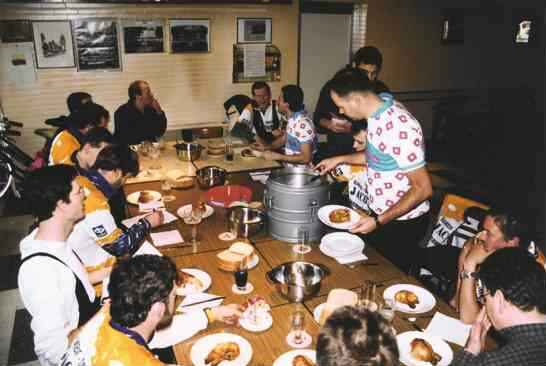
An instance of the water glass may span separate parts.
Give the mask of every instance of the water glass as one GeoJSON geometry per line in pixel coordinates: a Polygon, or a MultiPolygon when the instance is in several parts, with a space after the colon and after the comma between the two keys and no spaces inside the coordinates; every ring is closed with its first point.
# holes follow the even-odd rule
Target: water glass
{"type": "Polygon", "coordinates": [[[291,318],[291,326],[290,333],[292,336],[292,340],[294,344],[300,344],[304,342],[304,333],[305,317],[304,312],[300,310],[297,310],[292,313],[291,318]]]}
{"type": "Polygon", "coordinates": [[[311,251],[311,246],[307,243],[309,243],[309,231],[304,228],[300,227],[298,230],[298,240],[297,245],[293,246],[293,251],[299,254],[305,254],[311,251]]]}
{"type": "Polygon", "coordinates": [[[384,300],[381,305],[379,311],[380,315],[381,315],[391,324],[394,318],[395,314],[395,303],[393,299],[384,299],[384,300]]]}
{"type": "Polygon", "coordinates": [[[376,284],[372,281],[366,280],[360,289],[359,296],[359,305],[366,307],[369,311],[378,311],[378,306],[376,300],[376,284]]]}

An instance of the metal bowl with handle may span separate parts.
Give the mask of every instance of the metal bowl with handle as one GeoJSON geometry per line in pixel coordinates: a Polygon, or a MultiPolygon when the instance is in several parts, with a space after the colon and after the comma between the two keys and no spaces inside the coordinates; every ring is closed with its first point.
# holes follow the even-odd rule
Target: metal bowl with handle
{"type": "Polygon", "coordinates": [[[196,171],[196,176],[200,187],[204,189],[224,184],[226,179],[227,171],[224,169],[217,166],[206,166],[196,171]]]}
{"type": "Polygon", "coordinates": [[[181,142],[174,145],[177,153],[177,157],[182,161],[193,161],[197,160],[201,157],[201,153],[203,149],[202,145],[195,143],[181,142]]]}
{"type": "Polygon", "coordinates": [[[248,238],[262,231],[265,226],[266,220],[266,215],[262,210],[245,207],[237,206],[229,209],[227,214],[228,222],[228,230],[233,233],[237,234],[238,237],[243,237],[248,238]]]}
{"type": "Polygon", "coordinates": [[[268,280],[272,282],[280,293],[285,297],[292,302],[301,302],[317,294],[320,289],[321,282],[330,272],[328,268],[322,265],[301,261],[290,262],[284,263],[274,268],[266,274],[268,280]]]}

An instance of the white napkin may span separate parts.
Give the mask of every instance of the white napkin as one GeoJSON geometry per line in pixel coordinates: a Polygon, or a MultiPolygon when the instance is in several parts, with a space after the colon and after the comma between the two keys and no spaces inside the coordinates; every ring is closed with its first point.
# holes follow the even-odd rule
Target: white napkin
{"type": "Polygon", "coordinates": [[[191,306],[186,306],[186,305],[195,303],[207,300],[212,298],[219,297],[219,295],[204,293],[194,293],[186,296],[179,306],[177,311],[187,312],[191,312],[204,309],[218,306],[222,304],[223,299],[213,301],[205,302],[191,306]]]}
{"type": "Polygon", "coordinates": [[[179,231],[177,230],[171,230],[167,231],[155,233],[151,233],[150,235],[154,244],[156,247],[175,244],[184,243],[184,241],[179,231]]]}
{"type": "Polygon", "coordinates": [[[347,256],[337,257],[333,257],[341,264],[346,264],[353,263],[359,261],[367,260],[368,258],[367,256],[362,253],[355,253],[357,254],[352,254],[347,256]]]}
{"type": "MultiPolygon", "coordinates": [[[[140,219],[145,217],[149,215],[149,213],[145,214],[144,214],[132,217],[122,221],[123,224],[128,228],[129,228],[138,222],[140,219]]],[[[179,218],[166,210],[162,210],[164,216],[164,220],[163,224],[167,224],[175,221],[179,218]]]]}
{"type": "Polygon", "coordinates": [[[163,201],[151,201],[153,202],[145,203],[139,203],[139,211],[142,212],[150,212],[154,210],[158,210],[163,208],[165,207],[163,201]]]}
{"type": "Polygon", "coordinates": [[[144,241],[144,242],[141,246],[133,255],[133,257],[135,256],[147,254],[154,255],[162,256],[162,255],[152,244],[147,241],[144,241]]]}
{"type": "Polygon", "coordinates": [[[465,324],[459,320],[448,316],[437,311],[425,331],[427,333],[441,338],[447,341],[458,344],[462,347],[466,345],[471,329],[471,325],[465,324]]]}
{"type": "Polygon", "coordinates": [[[263,184],[265,184],[267,180],[269,177],[271,171],[261,171],[259,172],[251,172],[249,173],[251,178],[253,181],[257,181],[263,184]]]}

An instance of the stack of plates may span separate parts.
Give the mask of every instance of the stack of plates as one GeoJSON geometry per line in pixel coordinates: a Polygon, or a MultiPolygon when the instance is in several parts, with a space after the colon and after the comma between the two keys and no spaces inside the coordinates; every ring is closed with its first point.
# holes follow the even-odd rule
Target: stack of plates
{"type": "Polygon", "coordinates": [[[322,239],[319,248],[326,255],[336,259],[341,258],[352,257],[362,253],[365,245],[364,241],[356,235],[343,232],[336,232],[325,235],[322,239]]]}

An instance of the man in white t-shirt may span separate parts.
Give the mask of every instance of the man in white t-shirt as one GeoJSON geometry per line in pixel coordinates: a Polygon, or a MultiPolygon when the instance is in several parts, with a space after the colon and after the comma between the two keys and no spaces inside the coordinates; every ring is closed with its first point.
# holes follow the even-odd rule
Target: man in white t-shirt
{"type": "Polygon", "coordinates": [[[340,112],[354,120],[366,119],[368,123],[368,137],[367,146],[364,153],[356,153],[326,159],[316,166],[324,173],[333,169],[340,163],[359,164],[367,164],[367,189],[369,197],[368,204],[373,214],[363,216],[351,230],[352,232],[366,234],[371,244],[375,245],[379,251],[406,272],[410,271],[412,265],[418,262],[419,243],[426,233],[429,221],[429,199],[432,194],[431,180],[426,169],[424,139],[420,124],[401,103],[396,101],[388,94],[377,95],[373,90],[373,85],[364,71],[357,69],[350,69],[345,72],[337,74],[331,83],[331,95],[340,112]]]}
{"type": "Polygon", "coordinates": [[[24,306],[32,316],[31,327],[34,333],[35,351],[41,365],[58,365],[77,328],[91,318],[99,308],[92,284],[101,281],[102,277],[94,278],[87,274],[80,260],[68,245],[66,241],[73,228],[74,224],[84,216],[83,199],[83,191],[77,182],[77,171],[75,167],[66,165],[57,165],[39,169],[29,175],[25,183],[24,197],[29,203],[33,214],[39,222],[38,227],[22,240],[20,245],[22,262],[18,275],[18,286],[24,306]]]}

